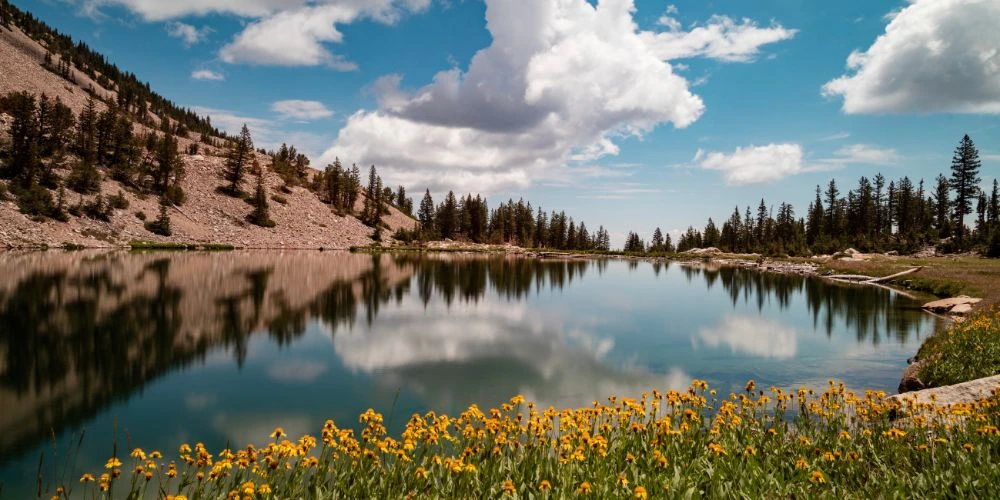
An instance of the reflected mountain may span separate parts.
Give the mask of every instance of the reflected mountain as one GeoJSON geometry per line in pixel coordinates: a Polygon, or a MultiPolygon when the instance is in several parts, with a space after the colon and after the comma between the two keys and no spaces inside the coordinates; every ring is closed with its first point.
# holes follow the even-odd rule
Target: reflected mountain
{"type": "MultiPolygon", "coordinates": [[[[473,401],[498,402],[520,393],[540,403],[560,407],[587,404],[597,395],[634,395],[644,390],[687,387],[695,368],[680,369],[660,360],[685,355],[667,337],[677,332],[710,348],[727,347],[736,354],[783,360],[798,356],[796,328],[741,312],[728,315],[717,325],[673,323],[674,333],[644,328],[655,349],[620,336],[619,324],[631,316],[610,308],[611,297],[641,304],[642,295],[628,289],[634,281],[657,290],[677,290],[685,299],[698,300],[690,289],[703,277],[707,296],[724,294],[733,309],[750,304],[762,310],[807,307],[816,330],[832,331],[845,326],[856,332],[857,343],[877,345],[887,339],[904,342],[920,330],[911,300],[883,289],[832,285],[819,280],[760,273],[738,268],[577,259],[532,259],[508,256],[390,254],[374,255],[317,252],[136,253],[116,251],[0,253],[0,399],[0,463],[22,454],[51,435],[79,427],[117,402],[128,402],[153,382],[171,379],[170,374],[202,369],[210,357],[245,369],[256,341],[291,350],[309,332],[321,327],[333,346],[327,360],[276,356],[267,364],[266,377],[292,390],[315,391],[332,376],[367,377],[379,388],[404,388],[418,395],[426,408],[456,408],[473,401]],[[644,361],[614,356],[620,348],[646,356],[644,361]],[[586,296],[562,297],[564,288],[586,296]],[[582,316],[593,316],[592,324],[581,323],[582,316]]],[[[640,312],[659,318],[702,311],[686,303],[651,302],[640,312]]],[[[195,394],[184,404],[200,409],[215,402],[195,394]]],[[[262,407],[252,428],[265,427],[269,410],[262,407]]],[[[213,423],[222,428],[233,426],[235,415],[213,423]]],[[[714,323],[723,315],[702,314],[714,323]]]]}

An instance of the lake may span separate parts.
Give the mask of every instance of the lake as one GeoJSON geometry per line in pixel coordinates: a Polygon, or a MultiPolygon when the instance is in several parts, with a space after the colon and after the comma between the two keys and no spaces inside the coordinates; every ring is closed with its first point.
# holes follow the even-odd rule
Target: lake
{"type": "Polygon", "coordinates": [[[40,455],[45,479],[75,483],[83,469],[99,471],[114,447],[160,449],[173,458],[180,443],[202,441],[212,450],[263,442],[277,424],[293,436],[317,433],[327,418],[349,427],[369,407],[385,414],[390,429],[399,430],[413,412],[458,412],[474,403],[485,410],[519,393],[544,406],[577,407],[611,395],[637,395],[645,390],[685,389],[695,377],[726,393],[741,390],[749,378],[762,387],[824,387],[829,379],[843,380],[850,388],[894,392],[907,360],[939,323],[914,300],[882,288],[832,284],[819,279],[763,273],[740,268],[621,260],[544,260],[505,256],[388,254],[380,255],[320,252],[135,253],[118,251],[0,253],[0,497],[33,497],[40,455]],[[64,469],[83,432],[83,440],[69,470],[64,469]]]}

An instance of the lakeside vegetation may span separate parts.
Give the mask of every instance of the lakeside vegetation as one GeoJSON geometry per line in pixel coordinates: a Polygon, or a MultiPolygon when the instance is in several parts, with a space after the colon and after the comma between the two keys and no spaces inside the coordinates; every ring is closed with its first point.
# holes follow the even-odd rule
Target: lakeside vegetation
{"type": "Polygon", "coordinates": [[[432,412],[412,415],[401,433],[390,436],[382,415],[369,410],[358,417],[358,432],[328,420],[316,436],[305,435],[293,440],[278,426],[264,444],[211,452],[201,443],[178,443],[177,453],[135,449],[111,456],[103,469],[60,480],[51,490],[58,499],[80,494],[86,498],[143,497],[149,493],[168,498],[378,498],[405,495],[412,498],[501,497],[517,498],[784,497],[831,497],[880,498],[906,496],[992,497],[1000,493],[1000,470],[991,464],[1000,449],[998,395],[973,403],[942,407],[906,399],[894,400],[874,391],[857,394],[832,380],[821,395],[807,389],[758,388],[752,379],[741,393],[720,394],[698,379],[686,391],[651,391],[636,399],[612,397],[580,409],[539,408],[518,395],[496,408],[483,411],[474,406],[454,418],[432,412]]]}
{"type": "Polygon", "coordinates": [[[1000,309],[995,307],[988,310],[983,311],[932,336],[921,346],[917,356],[923,363],[919,373],[919,379],[930,386],[944,386],[1000,374],[1000,343],[996,342],[1000,334],[1000,309]]]}

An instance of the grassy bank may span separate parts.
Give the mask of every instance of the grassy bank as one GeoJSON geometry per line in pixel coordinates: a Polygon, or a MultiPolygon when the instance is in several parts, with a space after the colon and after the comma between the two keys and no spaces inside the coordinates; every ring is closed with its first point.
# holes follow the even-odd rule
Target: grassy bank
{"type": "Polygon", "coordinates": [[[825,393],[756,388],[751,381],[743,394],[719,394],[697,380],[688,391],[644,394],[640,400],[611,398],[587,408],[561,410],[536,407],[519,396],[497,408],[483,412],[474,406],[455,418],[432,413],[412,416],[401,435],[389,437],[382,416],[370,410],[359,417],[359,435],[329,420],[317,434],[289,441],[279,427],[266,445],[223,450],[214,454],[200,444],[180,444],[170,455],[136,449],[127,455],[110,457],[104,469],[73,478],[61,487],[59,497],[141,497],[153,492],[160,497],[187,498],[483,498],[814,497],[995,497],[1000,494],[1000,469],[993,465],[1000,448],[1000,398],[951,408],[910,407],[877,393],[855,394],[832,382],[825,393]],[[895,422],[889,418],[902,410],[922,415],[895,422]]]}
{"type": "Polygon", "coordinates": [[[129,243],[130,249],[134,251],[155,250],[192,251],[227,251],[236,250],[235,246],[227,244],[191,244],[181,243],[159,242],[133,241],[129,243]]]}
{"type": "Polygon", "coordinates": [[[930,386],[944,386],[1000,374],[1000,308],[994,307],[987,310],[983,310],[964,321],[950,326],[945,330],[929,337],[921,347],[917,355],[922,365],[919,371],[919,379],[930,386]]]}
{"type": "Polygon", "coordinates": [[[1000,259],[987,259],[967,256],[961,257],[912,258],[908,257],[875,257],[866,261],[833,261],[824,263],[821,271],[829,270],[839,274],[846,273],[855,273],[873,276],[887,276],[914,267],[921,266],[925,267],[920,272],[902,277],[892,285],[902,288],[929,293],[941,297],[964,295],[983,298],[983,306],[1000,304],[1000,259]]]}

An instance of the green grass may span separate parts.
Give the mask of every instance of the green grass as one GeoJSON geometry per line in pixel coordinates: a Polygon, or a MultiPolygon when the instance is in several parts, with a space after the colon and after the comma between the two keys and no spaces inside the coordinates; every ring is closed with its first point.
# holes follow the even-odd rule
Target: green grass
{"type": "Polygon", "coordinates": [[[918,379],[930,386],[944,386],[1000,374],[1000,309],[993,308],[976,313],[964,321],[950,326],[945,330],[932,335],[921,347],[917,356],[923,365],[920,369],[918,379]]]}
{"type": "Polygon", "coordinates": [[[1000,303],[1000,259],[990,259],[974,257],[938,257],[932,258],[886,257],[877,256],[865,261],[834,261],[823,263],[820,272],[855,273],[873,276],[885,276],[918,266],[924,266],[922,270],[917,273],[900,277],[893,285],[902,288],[931,294],[941,297],[964,295],[983,298],[983,307],[1000,303]]]}

